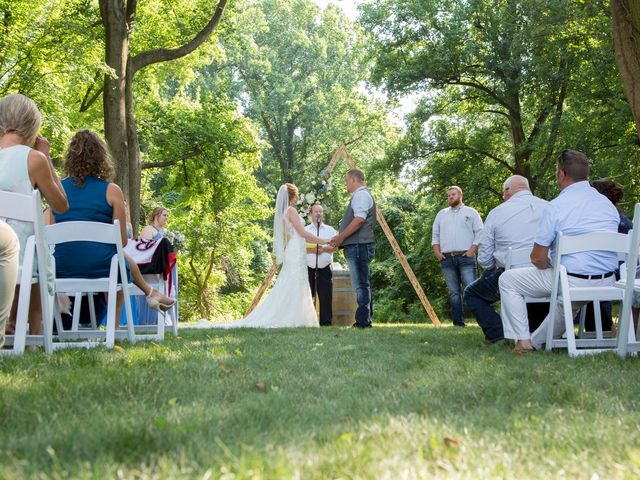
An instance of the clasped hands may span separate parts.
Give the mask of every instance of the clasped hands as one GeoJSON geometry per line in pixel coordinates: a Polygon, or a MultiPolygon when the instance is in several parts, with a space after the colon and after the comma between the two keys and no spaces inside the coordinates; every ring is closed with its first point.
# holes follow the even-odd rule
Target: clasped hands
{"type": "Polygon", "coordinates": [[[344,240],[340,234],[338,234],[329,240],[329,244],[331,247],[338,248],[344,240]]]}

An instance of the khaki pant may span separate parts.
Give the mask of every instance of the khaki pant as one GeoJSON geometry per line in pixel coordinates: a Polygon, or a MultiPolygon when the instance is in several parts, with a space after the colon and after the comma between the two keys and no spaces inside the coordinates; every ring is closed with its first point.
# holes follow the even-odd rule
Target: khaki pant
{"type": "Polygon", "coordinates": [[[0,220],[0,349],[4,343],[5,330],[6,322],[9,316],[13,300],[16,284],[18,268],[20,245],[17,237],[15,233],[4,221],[0,220]]]}

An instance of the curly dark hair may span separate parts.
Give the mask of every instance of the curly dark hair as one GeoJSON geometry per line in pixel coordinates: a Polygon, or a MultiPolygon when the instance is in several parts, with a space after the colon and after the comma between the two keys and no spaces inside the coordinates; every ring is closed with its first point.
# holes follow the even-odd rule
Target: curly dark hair
{"type": "Polygon", "coordinates": [[[80,186],[84,185],[85,177],[92,176],[102,180],[112,180],[114,170],[110,154],[106,143],[95,133],[88,130],[82,130],[77,132],[71,140],[68,147],[65,158],[65,171],[68,176],[72,178],[75,185],[80,186]]]}
{"type": "Polygon", "coordinates": [[[622,200],[624,193],[621,187],[615,184],[611,179],[601,178],[591,182],[591,186],[597,190],[600,193],[606,197],[616,206],[620,200],[622,200]]]}

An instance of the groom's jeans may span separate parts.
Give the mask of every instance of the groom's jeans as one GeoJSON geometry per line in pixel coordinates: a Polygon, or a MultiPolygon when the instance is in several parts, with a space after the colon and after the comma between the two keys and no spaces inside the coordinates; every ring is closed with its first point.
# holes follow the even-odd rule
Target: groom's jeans
{"type": "Polygon", "coordinates": [[[375,254],[375,243],[364,243],[360,244],[352,244],[344,246],[344,254],[349,266],[353,287],[356,292],[356,298],[358,306],[355,315],[356,324],[361,327],[366,327],[371,325],[371,319],[373,312],[373,308],[372,295],[369,276],[369,265],[375,254]]]}
{"type": "Polygon", "coordinates": [[[462,295],[461,283],[465,283],[465,287],[472,283],[476,278],[476,262],[475,257],[469,257],[461,255],[450,255],[446,254],[445,258],[440,262],[445,281],[448,287],[451,306],[453,325],[464,326],[462,295]]]}

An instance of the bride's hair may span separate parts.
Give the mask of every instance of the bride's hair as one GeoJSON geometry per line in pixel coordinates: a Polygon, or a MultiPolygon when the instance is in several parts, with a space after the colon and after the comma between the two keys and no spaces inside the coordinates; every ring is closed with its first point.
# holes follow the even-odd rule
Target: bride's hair
{"type": "Polygon", "coordinates": [[[294,197],[294,196],[298,194],[298,189],[294,184],[290,183],[285,183],[288,193],[288,201],[291,202],[294,197]]]}

